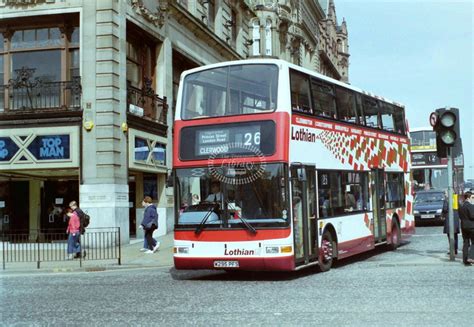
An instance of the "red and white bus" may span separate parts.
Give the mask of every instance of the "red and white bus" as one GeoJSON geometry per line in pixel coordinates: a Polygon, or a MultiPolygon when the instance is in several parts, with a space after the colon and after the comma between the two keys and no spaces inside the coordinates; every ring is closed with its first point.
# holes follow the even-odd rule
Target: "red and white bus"
{"type": "Polygon", "coordinates": [[[189,70],[182,74],[177,100],[174,139],[173,167],[175,200],[174,264],[177,269],[295,270],[317,264],[322,271],[329,270],[334,261],[373,249],[376,245],[387,244],[396,249],[404,236],[414,233],[413,199],[409,168],[410,164],[409,143],[403,106],[285,61],[273,59],[256,59],[220,63],[189,70]]]}

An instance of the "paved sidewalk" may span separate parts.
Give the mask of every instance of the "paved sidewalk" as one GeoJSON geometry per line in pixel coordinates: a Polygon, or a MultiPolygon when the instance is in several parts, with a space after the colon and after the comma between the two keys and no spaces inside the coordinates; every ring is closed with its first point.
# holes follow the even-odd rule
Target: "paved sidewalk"
{"type": "MultiPolygon", "coordinates": [[[[41,268],[37,269],[35,262],[15,263],[6,263],[6,270],[0,269],[0,276],[9,274],[38,272],[39,273],[52,272],[97,271],[121,269],[173,267],[173,231],[156,239],[161,243],[157,253],[149,254],[140,251],[143,245],[143,239],[132,239],[128,245],[122,245],[121,252],[121,265],[118,265],[118,260],[86,260],[82,260],[82,267],[80,266],[81,262],[77,260],[53,262],[41,262],[41,268]]],[[[449,260],[449,255],[446,255],[445,235],[438,233],[427,235],[413,235],[410,242],[401,247],[396,251],[392,253],[392,261],[378,263],[379,259],[378,254],[391,252],[384,248],[354,257],[342,260],[340,264],[345,265],[355,261],[362,261],[373,262],[382,266],[415,266],[438,265],[462,265],[462,252],[458,254],[454,262],[449,260]],[[422,250],[414,249],[413,243],[419,240],[419,238],[427,238],[442,239],[442,242],[435,241],[442,245],[443,250],[432,249],[422,250]]],[[[0,251],[0,263],[2,262],[1,253],[0,251]]]]}
{"type": "MultiPolygon", "coordinates": [[[[25,262],[13,263],[7,262],[4,270],[0,266],[0,275],[5,274],[32,272],[58,272],[81,271],[100,271],[105,270],[156,267],[171,267],[173,264],[173,232],[169,232],[168,234],[157,238],[160,243],[158,251],[152,254],[148,254],[140,251],[143,246],[143,239],[132,239],[128,245],[122,245],[121,250],[121,265],[118,264],[118,260],[87,260],[87,256],[82,262],[78,259],[68,261],[48,262],[41,262],[39,270],[36,262],[25,262]]],[[[0,258],[1,265],[3,258],[0,258]]]]}

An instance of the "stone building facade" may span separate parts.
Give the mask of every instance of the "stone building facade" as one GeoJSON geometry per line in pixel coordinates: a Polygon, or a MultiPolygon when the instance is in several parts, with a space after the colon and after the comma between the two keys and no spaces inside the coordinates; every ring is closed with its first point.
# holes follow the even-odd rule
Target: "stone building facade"
{"type": "Polygon", "coordinates": [[[92,218],[91,227],[121,227],[122,242],[139,235],[138,225],[142,217],[141,199],[146,195],[152,196],[157,205],[160,216],[160,235],[173,229],[173,189],[166,187],[166,178],[171,168],[174,106],[181,71],[211,63],[253,57],[278,57],[348,82],[348,35],[345,21],[338,25],[333,1],[299,0],[105,0],[97,1],[75,0],[0,0],[0,231],[38,229],[44,232],[65,228],[66,223],[60,212],[70,201],[79,199],[80,205],[92,218]]]}

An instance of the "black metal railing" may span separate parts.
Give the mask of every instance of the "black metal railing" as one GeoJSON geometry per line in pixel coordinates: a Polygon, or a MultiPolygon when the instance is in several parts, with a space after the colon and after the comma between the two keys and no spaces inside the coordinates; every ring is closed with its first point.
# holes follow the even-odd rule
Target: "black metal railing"
{"type": "Polygon", "coordinates": [[[141,89],[134,87],[129,84],[127,87],[127,111],[134,115],[166,125],[167,123],[167,97],[160,98],[151,87],[151,83],[145,83],[145,86],[141,89]]]}
{"type": "Polygon", "coordinates": [[[88,228],[85,233],[80,238],[81,251],[75,260],[67,251],[67,237],[63,231],[49,231],[45,233],[39,230],[17,231],[11,231],[1,234],[1,251],[3,266],[4,270],[7,263],[36,263],[39,270],[41,262],[53,262],[77,260],[82,268],[83,261],[98,260],[117,260],[118,264],[121,265],[121,248],[120,227],[104,228],[88,228]]]}
{"type": "Polygon", "coordinates": [[[0,85],[0,112],[10,112],[8,111],[18,112],[45,109],[77,110],[81,108],[81,98],[82,90],[80,77],[74,77],[69,81],[45,81],[33,76],[35,69],[25,67],[15,70],[16,75],[16,79],[11,79],[7,85],[0,85]]]}

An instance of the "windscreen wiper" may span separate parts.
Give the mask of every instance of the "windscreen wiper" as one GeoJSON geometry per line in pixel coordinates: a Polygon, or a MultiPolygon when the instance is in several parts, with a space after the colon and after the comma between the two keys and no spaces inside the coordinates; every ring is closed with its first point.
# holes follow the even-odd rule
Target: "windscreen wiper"
{"type": "MultiPolygon", "coordinates": [[[[244,218],[237,214],[238,217],[242,222],[247,229],[253,233],[251,234],[257,234],[257,230],[244,218]]],[[[227,208],[228,208],[229,204],[230,203],[226,200],[224,201],[227,208]]]]}
{"type": "Polygon", "coordinates": [[[200,234],[200,233],[204,227],[204,225],[213,212],[215,212],[217,209],[218,204],[214,204],[208,211],[200,223],[195,230],[195,234],[200,234]]]}
{"type": "Polygon", "coordinates": [[[249,231],[251,231],[252,234],[257,234],[257,231],[247,220],[240,216],[237,217],[243,222],[243,223],[249,231]]]}

